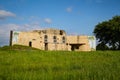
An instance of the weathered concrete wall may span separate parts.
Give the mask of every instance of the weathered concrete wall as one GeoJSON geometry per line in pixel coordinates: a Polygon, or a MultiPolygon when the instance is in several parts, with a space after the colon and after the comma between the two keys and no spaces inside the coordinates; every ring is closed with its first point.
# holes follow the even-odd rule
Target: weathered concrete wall
{"type": "MultiPolygon", "coordinates": [[[[89,43],[88,38],[87,36],[78,36],[80,35],[76,36],[70,35],[72,36],[67,36],[67,43],[71,45],[71,48],[73,46],[75,51],[90,51],[90,47],[89,43]],[[78,47],[78,48],[77,49],[77,47],[78,47]]],[[[70,50],[70,49],[69,48],[69,50],[70,50]]]]}
{"type": "MultiPolygon", "coordinates": [[[[70,35],[72,36],[67,36],[64,30],[51,29],[47,29],[45,30],[37,30],[26,32],[20,32],[17,34],[16,41],[10,41],[13,43],[11,43],[12,45],[16,44],[29,46],[43,50],[65,50],[72,51],[70,50],[79,51],[89,51],[91,50],[90,47],[89,43],[88,38],[87,36],[78,36],[74,35],[76,36],[70,35]]],[[[9,39],[12,40],[12,39],[13,38],[9,39]]],[[[13,35],[12,37],[14,37],[13,35]]]]}

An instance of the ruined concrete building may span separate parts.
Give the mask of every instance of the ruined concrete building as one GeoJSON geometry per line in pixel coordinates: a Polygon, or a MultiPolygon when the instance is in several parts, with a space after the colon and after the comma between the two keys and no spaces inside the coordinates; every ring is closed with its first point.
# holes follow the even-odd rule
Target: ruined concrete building
{"type": "Polygon", "coordinates": [[[65,31],[64,30],[52,29],[47,29],[43,30],[35,30],[27,32],[13,31],[10,32],[10,44],[11,46],[16,44],[21,45],[29,46],[43,50],[59,50],[74,51],[92,51],[96,49],[96,43],[95,45],[96,40],[94,36],[77,35],[67,35],[65,31]]]}

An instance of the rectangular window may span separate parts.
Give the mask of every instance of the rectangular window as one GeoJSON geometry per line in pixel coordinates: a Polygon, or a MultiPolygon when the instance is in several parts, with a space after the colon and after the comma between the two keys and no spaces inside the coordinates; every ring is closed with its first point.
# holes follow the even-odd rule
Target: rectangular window
{"type": "Polygon", "coordinates": [[[63,35],[62,39],[62,43],[65,43],[65,37],[63,35]]]}
{"type": "Polygon", "coordinates": [[[60,35],[63,35],[63,31],[61,29],[60,31],[60,35]]]}
{"type": "Polygon", "coordinates": [[[57,37],[55,36],[53,36],[53,42],[56,43],[57,43],[57,37]]]}
{"type": "Polygon", "coordinates": [[[44,42],[47,43],[48,41],[48,36],[46,34],[44,37],[44,42]]]}

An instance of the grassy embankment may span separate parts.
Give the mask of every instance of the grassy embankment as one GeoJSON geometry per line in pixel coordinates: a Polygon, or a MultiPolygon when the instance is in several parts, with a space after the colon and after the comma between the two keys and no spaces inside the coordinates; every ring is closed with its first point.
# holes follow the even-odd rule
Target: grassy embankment
{"type": "Polygon", "coordinates": [[[33,49],[28,47],[28,48],[23,47],[19,48],[18,46],[16,47],[11,47],[13,48],[5,47],[0,49],[0,80],[120,80],[120,51],[105,51],[87,52],[78,52],[60,51],[42,51],[33,49]]]}

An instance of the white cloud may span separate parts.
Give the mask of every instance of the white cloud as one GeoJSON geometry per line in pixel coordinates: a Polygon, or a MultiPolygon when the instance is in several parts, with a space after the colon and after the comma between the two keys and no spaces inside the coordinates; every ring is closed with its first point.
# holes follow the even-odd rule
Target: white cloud
{"type": "Polygon", "coordinates": [[[2,10],[0,10],[0,20],[6,19],[6,18],[10,17],[14,17],[17,16],[13,13],[8,11],[2,10]]]}
{"type": "Polygon", "coordinates": [[[3,24],[1,25],[0,26],[0,37],[6,38],[10,36],[9,35],[10,30],[16,30],[21,26],[19,26],[15,24],[3,24]]]}
{"type": "Polygon", "coordinates": [[[1,24],[0,27],[0,46],[7,45],[9,44],[9,37],[10,33],[9,35],[11,29],[12,30],[17,30],[19,26],[15,24],[1,24]]]}
{"type": "Polygon", "coordinates": [[[0,46],[3,45],[8,45],[9,43],[9,37],[10,33],[9,35],[10,31],[10,30],[23,31],[27,31],[39,29],[42,29],[38,23],[34,23],[34,22],[31,24],[24,24],[20,25],[16,24],[0,24],[0,46]]]}
{"type": "Polygon", "coordinates": [[[21,31],[27,31],[34,30],[41,29],[41,27],[38,23],[34,23],[34,22],[30,24],[26,24],[20,25],[22,26],[18,29],[21,31]]]}
{"type": "Polygon", "coordinates": [[[73,8],[72,10],[72,7],[69,7],[67,8],[66,9],[67,12],[72,12],[73,8]]]}
{"type": "Polygon", "coordinates": [[[49,18],[45,18],[44,21],[49,24],[53,23],[51,22],[53,21],[49,18]]]}
{"type": "Polygon", "coordinates": [[[31,21],[40,21],[40,17],[36,16],[30,16],[28,20],[31,21]]]}

